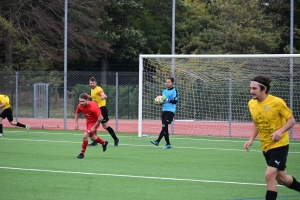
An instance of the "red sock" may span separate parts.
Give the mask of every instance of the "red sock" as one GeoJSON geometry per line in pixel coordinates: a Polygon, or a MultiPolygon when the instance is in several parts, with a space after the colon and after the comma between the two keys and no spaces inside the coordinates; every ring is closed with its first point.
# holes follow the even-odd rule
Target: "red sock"
{"type": "Polygon", "coordinates": [[[97,142],[103,145],[105,144],[105,141],[99,137],[97,135],[96,137],[96,142],[97,142]]]}
{"type": "Polygon", "coordinates": [[[82,143],[82,147],[81,152],[82,153],[84,154],[86,150],[88,144],[88,140],[84,140],[82,143]]]}

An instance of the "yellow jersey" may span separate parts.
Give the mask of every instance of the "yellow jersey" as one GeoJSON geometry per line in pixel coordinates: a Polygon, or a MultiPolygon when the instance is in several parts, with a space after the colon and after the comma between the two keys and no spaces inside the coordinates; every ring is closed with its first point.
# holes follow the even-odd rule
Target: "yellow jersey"
{"type": "Polygon", "coordinates": [[[3,94],[0,94],[0,105],[4,103],[6,103],[6,104],[3,108],[3,110],[9,108],[10,108],[10,101],[8,96],[3,94]]]}
{"type": "Polygon", "coordinates": [[[102,88],[98,86],[94,87],[96,88],[91,89],[91,97],[94,102],[96,102],[99,108],[103,106],[106,106],[106,99],[101,99],[101,96],[104,92],[102,88]]]}
{"type": "Polygon", "coordinates": [[[284,100],[278,97],[268,94],[267,98],[263,102],[259,102],[255,99],[251,99],[248,103],[248,107],[253,121],[257,127],[259,136],[261,143],[261,147],[263,151],[267,151],[274,148],[285,146],[289,144],[289,140],[288,131],[284,132],[280,140],[273,143],[271,134],[280,128],[285,124],[287,119],[288,119],[292,116],[292,112],[287,106],[284,100]]]}

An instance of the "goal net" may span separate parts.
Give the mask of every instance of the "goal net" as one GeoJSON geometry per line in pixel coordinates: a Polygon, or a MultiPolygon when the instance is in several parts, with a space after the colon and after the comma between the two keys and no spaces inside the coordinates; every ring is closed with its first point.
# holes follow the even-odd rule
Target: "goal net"
{"type": "MultiPolygon", "coordinates": [[[[300,56],[286,54],[276,55],[271,55],[160,55],[140,55],[139,78],[139,107],[138,136],[141,137],[145,135],[156,135],[160,133],[161,127],[161,106],[153,104],[156,96],[161,95],[162,91],[165,87],[166,78],[171,77],[175,77],[175,86],[179,94],[179,98],[173,123],[169,127],[170,134],[179,135],[226,137],[250,137],[252,121],[247,106],[248,102],[251,98],[249,91],[250,80],[255,76],[260,75],[267,75],[272,78],[270,94],[283,98],[292,110],[297,122],[300,118],[300,71],[300,56]]],[[[291,138],[295,138],[300,139],[300,131],[299,124],[296,124],[290,133],[291,138]]]]}

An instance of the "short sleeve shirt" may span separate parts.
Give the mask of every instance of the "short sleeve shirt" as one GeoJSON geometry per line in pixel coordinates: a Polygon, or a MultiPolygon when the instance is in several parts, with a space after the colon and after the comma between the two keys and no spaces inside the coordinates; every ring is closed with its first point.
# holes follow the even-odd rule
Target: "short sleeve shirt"
{"type": "Polygon", "coordinates": [[[248,107],[253,120],[258,130],[263,152],[277,147],[285,146],[289,144],[289,140],[288,131],[284,132],[281,139],[277,142],[273,142],[271,134],[283,126],[286,122],[292,115],[292,111],[288,108],[284,100],[278,97],[273,96],[269,94],[263,102],[259,102],[255,99],[251,99],[248,103],[248,107]]]}
{"type": "Polygon", "coordinates": [[[6,104],[3,108],[3,110],[9,108],[10,108],[10,101],[8,96],[3,94],[0,94],[0,104],[6,103],[6,104]]]}
{"type": "Polygon", "coordinates": [[[78,105],[76,111],[77,114],[83,113],[86,119],[86,123],[87,125],[96,123],[98,119],[98,118],[101,114],[101,111],[96,103],[91,101],[88,101],[86,106],[82,106],[81,104],[78,105]]]}
{"type": "Polygon", "coordinates": [[[106,106],[106,99],[101,99],[101,96],[104,92],[102,88],[98,86],[94,87],[96,88],[91,89],[91,96],[93,101],[97,103],[98,107],[106,106]]]}

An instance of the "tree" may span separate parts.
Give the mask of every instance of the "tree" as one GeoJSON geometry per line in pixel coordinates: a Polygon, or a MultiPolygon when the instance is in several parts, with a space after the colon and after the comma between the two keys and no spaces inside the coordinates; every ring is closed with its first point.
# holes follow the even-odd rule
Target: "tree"
{"type": "Polygon", "coordinates": [[[261,7],[258,0],[253,1],[241,0],[213,0],[204,2],[199,0],[185,0],[187,12],[183,12],[186,20],[178,22],[178,29],[179,41],[177,51],[181,53],[192,54],[230,53],[235,54],[274,53],[282,42],[280,36],[282,28],[275,25],[272,21],[272,17],[264,13],[264,8],[261,7]]]}
{"type": "MultiPolygon", "coordinates": [[[[112,0],[109,6],[105,6],[106,16],[103,20],[103,23],[106,30],[102,32],[100,37],[105,38],[111,46],[113,52],[109,53],[107,57],[108,61],[106,66],[111,70],[119,70],[132,71],[130,70],[138,71],[138,62],[139,54],[166,54],[171,53],[171,42],[172,20],[172,1],[134,0],[112,0]]],[[[103,56],[102,60],[105,59],[103,56]]]]}
{"type": "MultiPolygon", "coordinates": [[[[64,1],[58,0],[25,0],[21,1],[13,0],[6,0],[0,7],[1,16],[0,17],[0,25],[2,28],[0,40],[0,44],[6,50],[1,52],[0,58],[6,63],[6,69],[11,70],[28,70],[37,68],[50,70],[63,68],[64,52],[64,1]]],[[[101,55],[111,51],[106,41],[98,37],[98,33],[102,31],[98,19],[101,18],[102,8],[109,3],[101,0],[87,0],[83,1],[77,0],[71,0],[69,4],[68,16],[68,59],[71,63],[77,60],[97,60],[101,55]]]]}
{"type": "MultiPolygon", "coordinates": [[[[261,0],[261,7],[265,8],[264,12],[269,15],[274,17],[273,18],[273,23],[277,26],[278,26],[282,27],[282,31],[280,36],[282,41],[279,48],[276,53],[290,53],[290,12],[290,6],[291,8],[290,0],[273,0],[263,1],[261,0]]],[[[294,53],[299,55],[300,51],[300,8],[300,1],[294,1],[294,20],[293,18],[294,24],[294,30],[293,34],[294,44],[294,53]]]]}

